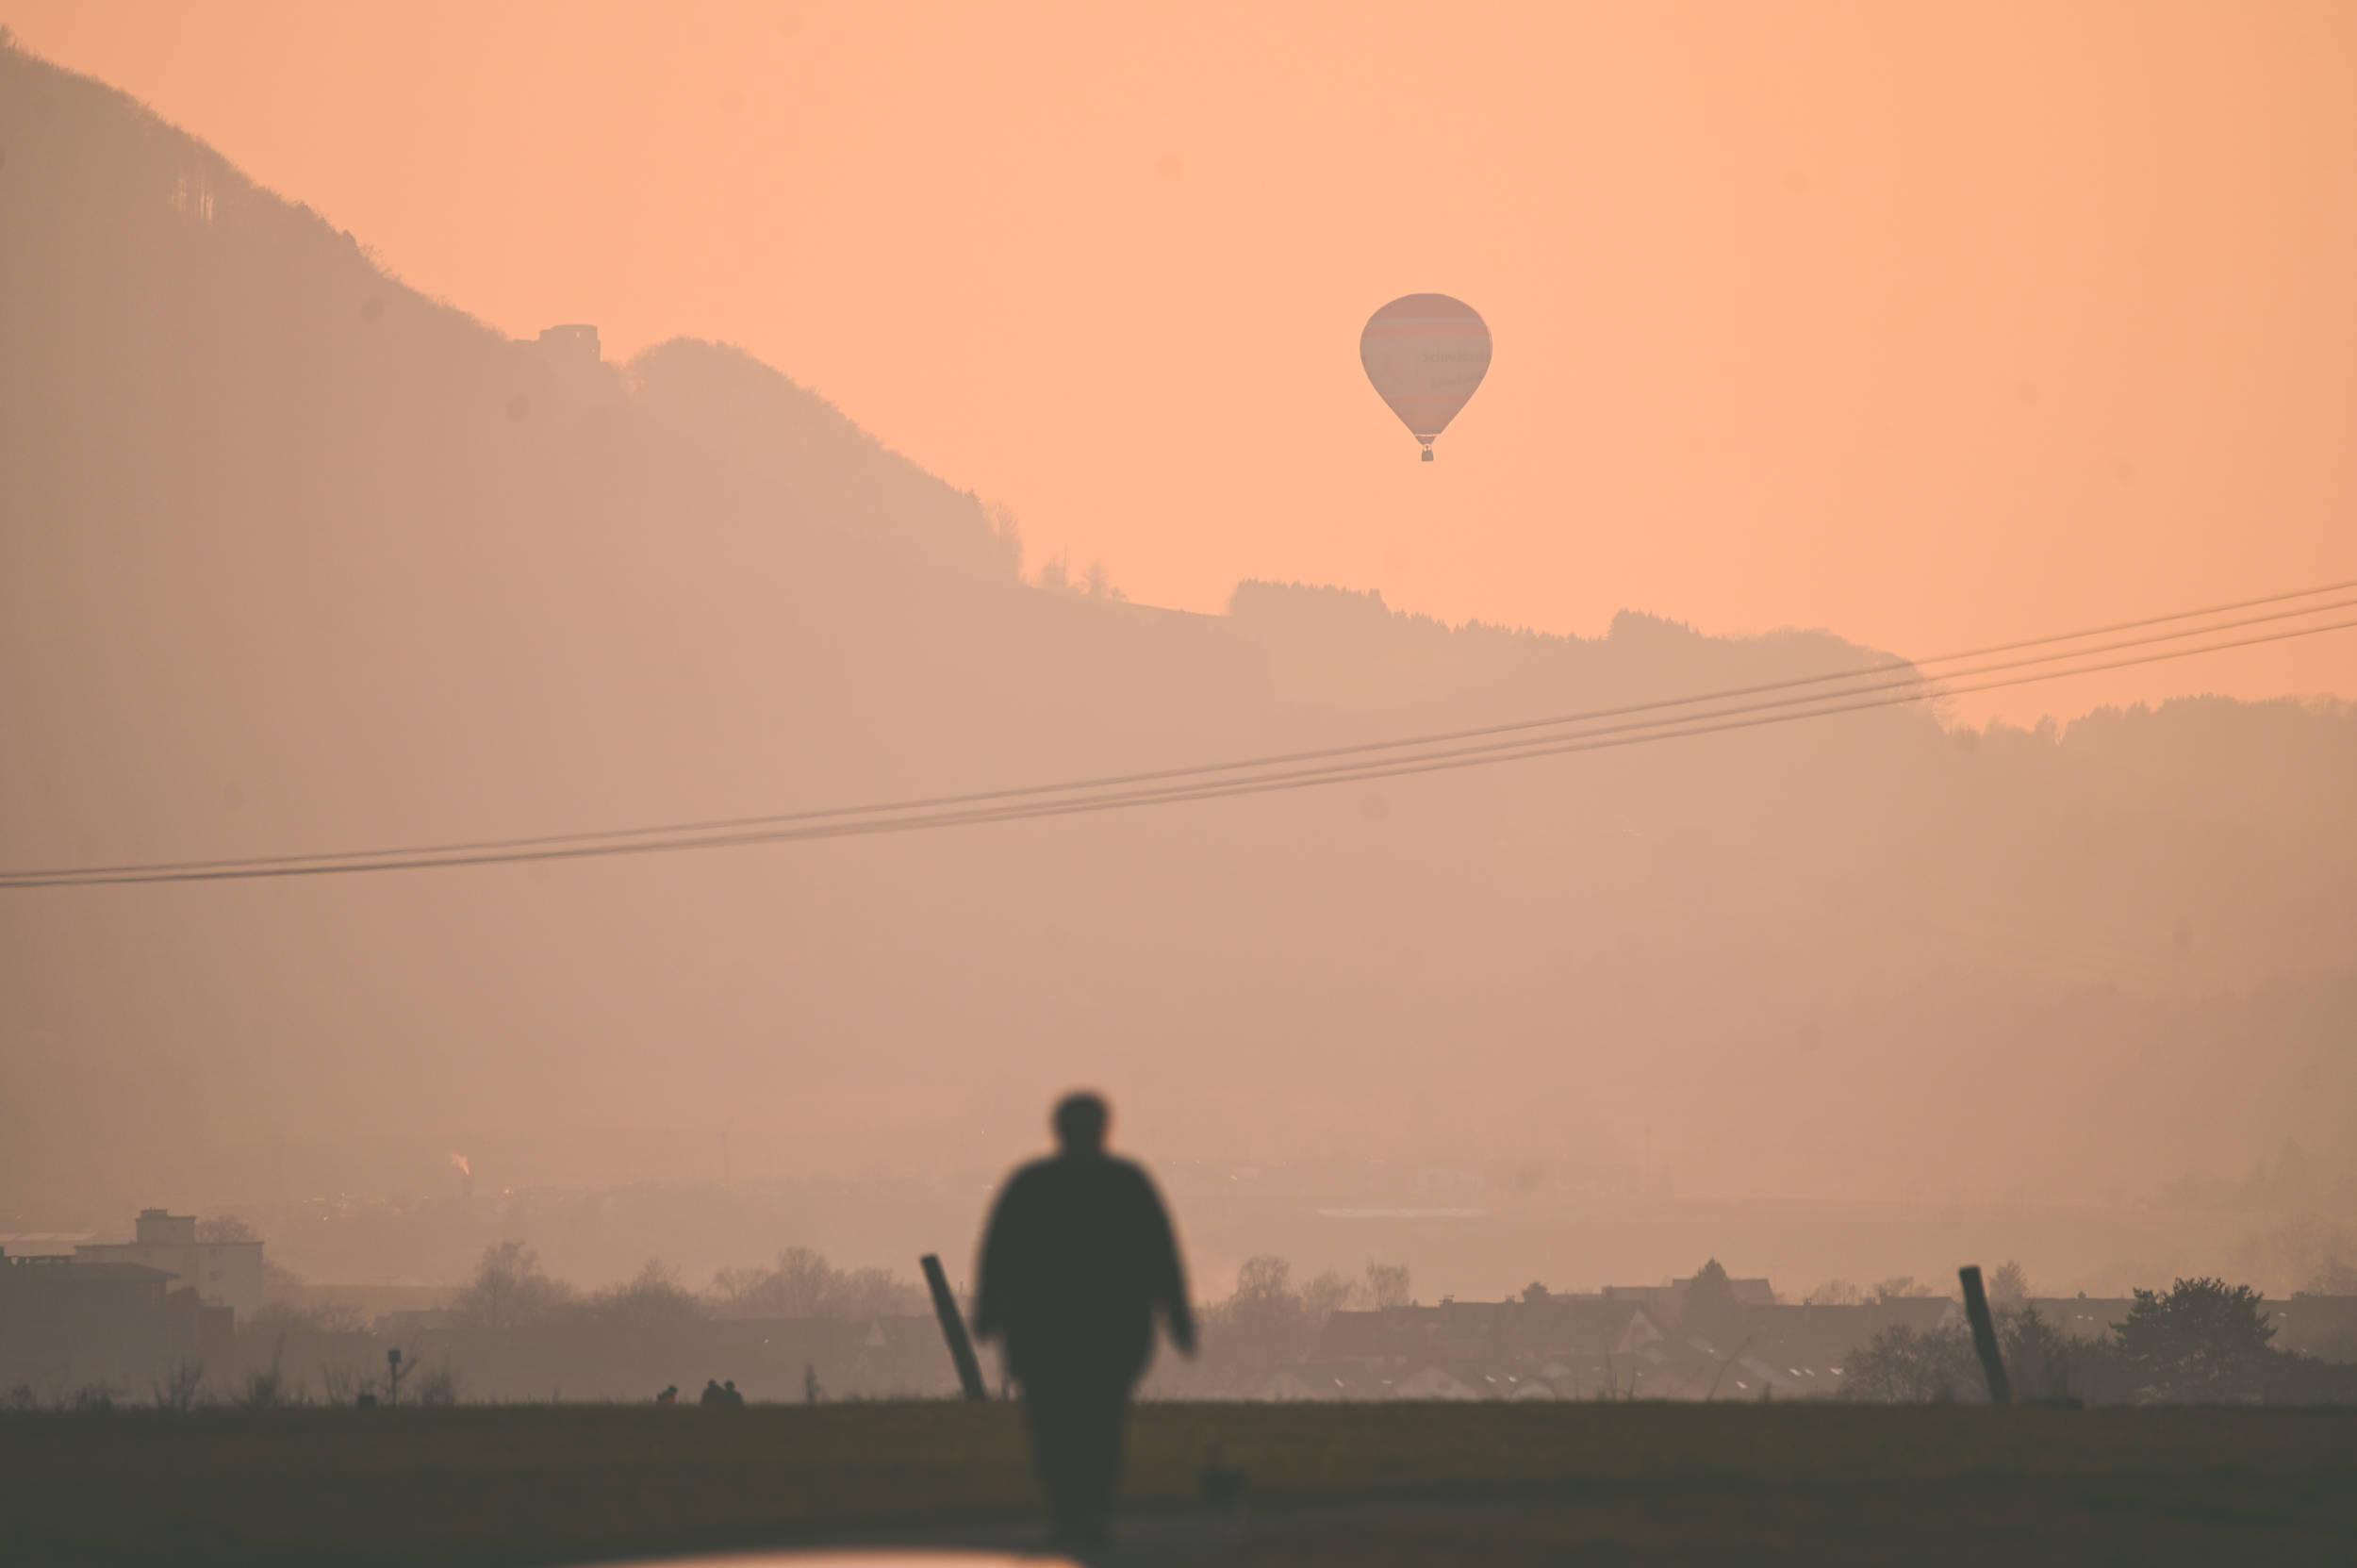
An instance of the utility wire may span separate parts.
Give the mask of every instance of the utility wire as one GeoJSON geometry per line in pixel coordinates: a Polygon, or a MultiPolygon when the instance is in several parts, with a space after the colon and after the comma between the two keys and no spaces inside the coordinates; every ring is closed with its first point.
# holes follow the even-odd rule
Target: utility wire
{"type": "Polygon", "coordinates": [[[1667,720],[1636,734],[1536,738],[1485,755],[1429,755],[1343,765],[1162,789],[1113,791],[1074,799],[877,820],[856,820],[628,842],[365,861],[242,867],[206,870],[138,870],[124,874],[62,875],[0,884],[20,887],[235,881],[578,859],[884,834],[1004,821],[1017,821],[1356,783],[1645,744],[1779,724],[1922,701],[1929,695],[1962,695],[2156,663],[2357,628],[2357,618],[2310,626],[2288,628],[2195,647],[2146,652],[2063,669],[2013,674],[1935,692],[1887,693],[1852,701],[1843,693],[1803,711],[1750,714],[1705,722],[1667,720]]]}
{"type": "Polygon", "coordinates": [[[1204,764],[881,802],[635,827],[387,847],[371,850],[0,871],[0,885],[47,885],[63,879],[315,865],[329,861],[365,863],[717,833],[864,817],[883,817],[1154,783],[1432,746],[1447,742],[1561,727],[1904,671],[1910,679],[1860,689],[1879,689],[2039,664],[2350,607],[2356,601],[2321,603],[2086,648],[2072,649],[1933,677],[1926,668],[2332,594],[2357,588],[2352,580],[1955,652],[1918,660],[1893,659],[1852,668],[1574,713],[1204,764]]]}

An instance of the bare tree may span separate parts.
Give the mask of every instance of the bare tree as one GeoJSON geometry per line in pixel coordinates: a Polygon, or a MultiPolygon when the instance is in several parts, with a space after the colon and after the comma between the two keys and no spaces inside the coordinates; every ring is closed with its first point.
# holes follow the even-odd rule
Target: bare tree
{"type": "Polygon", "coordinates": [[[823,1255],[809,1247],[794,1246],[782,1250],[772,1272],[774,1282],[769,1296],[776,1315],[785,1317],[817,1317],[826,1315],[836,1272],[823,1255]]]}
{"type": "Polygon", "coordinates": [[[1098,601],[1126,602],[1127,595],[1113,585],[1107,568],[1101,559],[1092,559],[1079,589],[1088,597],[1098,601]]]}
{"type": "Polygon", "coordinates": [[[1023,549],[1018,521],[1011,508],[1001,503],[990,503],[983,507],[983,514],[993,548],[1010,574],[1020,579],[1023,549]]]}
{"type": "Polygon", "coordinates": [[[456,1404],[459,1385],[458,1376],[454,1369],[445,1364],[423,1368],[418,1378],[415,1397],[415,1403],[423,1408],[445,1408],[456,1404]]]}
{"type": "Polygon", "coordinates": [[[1300,1357],[1306,1347],[1309,1330],[1303,1301],[1292,1289],[1290,1263],[1274,1255],[1256,1255],[1242,1264],[1233,1295],[1214,1310],[1211,1318],[1223,1350],[1251,1371],[1261,1374],[1300,1357]]]}
{"type": "Polygon", "coordinates": [[[326,1363],[321,1368],[323,1395],[330,1405],[351,1405],[361,1393],[369,1391],[371,1379],[361,1368],[349,1362],[338,1359],[326,1363]]]}
{"type": "Polygon", "coordinates": [[[1356,1292],[1354,1283],[1337,1272],[1325,1271],[1303,1286],[1300,1295],[1304,1312],[1312,1328],[1321,1327],[1335,1312],[1346,1307],[1356,1292]]]}
{"type": "Polygon", "coordinates": [[[2326,1295],[2357,1295],[2357,1264],[2345,1260],[2336,1253],[2326,1257],[2317,1266],[2310,1278],[2306,1294],[2326,1295]]]}
{"type": "Polygon", "coordinates": [[[881,1267],[866,1267],[837,1275],[831,1295],[832,1315],[851,1318],[918,1315],[928,1303],[925,1296],[910,1282],[881,1267]]]}
{"type": "Polygon", "coordinates": [[[521,1241],[509,1239],[485,1249],[474,1276],[453,1304],[453,1317],[460,1326],[473,1329],[510,1329],[536,1325],[571,1297],[569,1288],[549,1277],[541,1267],[536,1252],[521,1241]]]}
{"type": "Polygon", "coordinates": [[[658,1260],[649,1260],[629,1281],[599,1293],[585,1303],[582,1309],[611,1324],[633,1329],[660,1328],[705,1316],[706,1304],[678,1284],[676,1272],[658,1260]]]}
{"type": "Polygon", "coordinates": [[[798,1246],[783,1249],[771,1268],[721,1269],[703,1297],[713,1314],[726,1318],[865,1318],[924,1314],[929,1300],[919,1286],[882,1267],[838,1270],[814,1249],[798,1246]]]}

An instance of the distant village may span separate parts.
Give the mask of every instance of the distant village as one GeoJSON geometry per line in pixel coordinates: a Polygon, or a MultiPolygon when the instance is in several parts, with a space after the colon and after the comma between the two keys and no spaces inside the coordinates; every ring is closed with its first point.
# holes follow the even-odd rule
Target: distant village
{"type": "MultiPolygon", "coordinates": [[[[487,1248],[472,1279],[458,1287],[305,1287],[275,1277],[260,1239],[239,1224],[147,1209],[135,1218],[128,1240],[75,1243],[70,1251],[0,1251],[0,1400],[19,1406],[651,1400],[723,1383],[754,1402],[955,1397],[960,1389],[939,1318],[921,1287],[881,1269],[840,1270],[802,1248],[692,1292],[654,1263],[622,1285],[585,1294],[549,1277],[520,1242],[487,1248]]],[[[1281,1259],[1252,1259],[1228,1299],[1207,1304],[1201,1358],[1161,1357],[1144,1390],[1148,1397],[1264,1400],[1967,1400],[1983,1397],[1958,1298],[1908,1279],[1794,1301],[1766,1278],[1731,1277],[1713,1261],[1671,1280],[1560,1294],[1537,1283],[1504,1301],[1413,1300],[1406,1266],[1372,1264],[1359,1280],[1326,1275],[1297,1285],[1281,1259]]],[[[2120,1298],[2038,1296],[2011,1265],[1995,1270],[1989,1292],[2023,1397],[2109,1401],[2200,1396],[2271,1402],[2357,1399],[2357,1294],[2301,1293],[2275,1301],[2220,1281],[2185,1281],[2120,1298]],[[2143,1346],[2184,1342],[2186,1323],[2224,1323],[2241,1313],[2240,1341],[2195,1346],[2176,1367],[2143,1346]]]]}

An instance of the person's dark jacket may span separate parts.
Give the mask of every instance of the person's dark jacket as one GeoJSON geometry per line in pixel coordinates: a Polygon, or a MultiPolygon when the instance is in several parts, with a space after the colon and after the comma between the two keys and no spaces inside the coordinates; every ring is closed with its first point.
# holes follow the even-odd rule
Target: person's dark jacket
{"type": "Polygon", "coordinates": [[[1014,1174],[994,1207],[981,1254],[975,1331],[979,1338],[1005,1340],[1009,1370],[1023,1382],[1066,1375],[1091,1379],[1133,1379],[1144,1370],[1151,1352],[1154,1312],[1160,1310],[1178,1348],[1192,1351],[1194,1326],[1172,1228],[1153,1183],[1142,1169],[1128,1161],[1099,1153],[1062,1155],[1030,1164],[1014,1174]]]}

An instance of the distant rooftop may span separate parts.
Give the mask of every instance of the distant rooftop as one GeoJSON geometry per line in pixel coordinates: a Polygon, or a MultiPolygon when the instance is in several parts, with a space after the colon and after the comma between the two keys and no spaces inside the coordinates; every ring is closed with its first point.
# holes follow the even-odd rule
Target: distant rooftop
{"type": "Polygon", "coordinates": [[[563,323],[541,329],[536,339],[536,347],[562,363],[574,366],[594,366],[602,362],[602,348],[598,327],[591,323],[563,323]]]}

